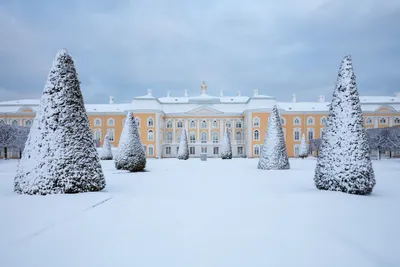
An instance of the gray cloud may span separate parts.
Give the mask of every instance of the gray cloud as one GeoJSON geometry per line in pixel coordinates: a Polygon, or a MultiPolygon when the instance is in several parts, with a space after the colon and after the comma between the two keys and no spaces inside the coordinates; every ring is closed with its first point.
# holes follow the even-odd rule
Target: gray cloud
{"type": "Polygon", "coordinates": [[[251,94],[253,88],[259,88],[260,93],[276,96],[280,101],[291,100],[291,93],[296,93],[298,100],[309,101],[316,100],[319,94],[331,95],[341,58],[346,54],[352,54],[361,95],[394,94],[399,83],[400,37],[400,3],[395,0],[346,1],[342,0],[330,1],[319,0],[299,1],[295,0],[235,2],[225,0],[194,3],[181,0],[157,1],[82,1],[74,0],[62,5],[54,1],[47,1],[40,5],[27,1],[3,1],[0,5],[0,39],[5,41],[0,42],[0,98],[6,100],[40,95],[54,56],[58,49],[66,47],[74,57],[82,84],[82,89],[86,103],[107,102],[107,95],[114,95],[118,101],[128,102],[134,96],[145,94],[147,88],[152,88],[156,95],[163,96],[168,89],[174,95],[183,95],[184,89],[188,89],[191,95],[199,94],[201,81],[205,80],[209,86],[210,94],[218,94],[221,88],[228,94],[235,94],[239,90],[244,94],[251,94]]]}

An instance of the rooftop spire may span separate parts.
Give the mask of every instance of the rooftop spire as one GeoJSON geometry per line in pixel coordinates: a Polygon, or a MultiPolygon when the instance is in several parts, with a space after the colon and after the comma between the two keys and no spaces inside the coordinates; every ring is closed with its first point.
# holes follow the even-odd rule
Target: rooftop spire
{"type": "Polygon", "coordinates": [[[206,94],[207,88],[207,84],[206,86],[205,81],[203,81],[201,86],[202,94],[206,94]]]}

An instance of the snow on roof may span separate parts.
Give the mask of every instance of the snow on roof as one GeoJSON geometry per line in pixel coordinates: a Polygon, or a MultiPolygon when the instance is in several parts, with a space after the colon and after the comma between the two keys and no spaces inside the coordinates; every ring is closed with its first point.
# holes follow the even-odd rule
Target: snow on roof
{"type": "Polygon", "coordinates": [[[360,96],[360,99],[361,103],[387,103],[400,102],[400,96],[360,96]]]}
{"type": "Polygon", "coordinates": [[[329,106],[330,102],[277,102],[277,105],[278,109],[282,109],[286,111],[298,111],[302,112],[307,111],[322,111],[326,112],[329,111],[329,106]]]}
{"type": "Polygon", "coordinates": [[[22,100],[5,101],[0,102],[0,106],[3,105],[25,105],[32,106],[39,105],[40,103],[40,99],[20,99],[22,100]]]}
{"type": "Polygon", "coordinates": [[[85,104],[86,112],[126,112],[127,110],[131,110],[133,107],[131,103],[127,103],[129,104],[85,104]]]}

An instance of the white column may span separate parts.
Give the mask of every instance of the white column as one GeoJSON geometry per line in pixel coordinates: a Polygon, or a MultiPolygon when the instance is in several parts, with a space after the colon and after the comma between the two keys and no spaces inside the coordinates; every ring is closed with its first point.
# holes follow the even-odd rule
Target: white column
{"type": "Polygon", "coordinates": [[[389,121],[389,127],[392,127],[393,125],[393,120],[394,118],[392,117],[388,117],[389,121]]]}
{"type": "Polygon", "coordinates": [[[200,134],[201,120],[199,119],[197,119],[197,134],[196,139],[198,143],[200,141],[201,142],[200,134]]]}
{"type": "Polygon", "coordinates": [[[231,119],[233,120],[231,120],[232,133],[231,140],[235,142],[233,143],[236,143],[236,137],[235,132],[236,120],[231,119]]]}
{"type": "Polygon", "coordinates": [[[188,121],[190,121],[188,119],[184,119],[184,125],[186,126],[184,126],[186,129],[189,134],[189,125],[188,121]]]}
{"type": "Polygon", "coordinates": [[[221,119],[219,120],[220,134],[220,143],[222,142],[224,134],[224,126],[223,119],[221,119]]]}
{"type": "Polygon", "coordinates": [[[158,113],[156,113],[155,124],[156,122],[155,139],[156,147],[155,156],[161,158],[161,153],[162,149],[161,142],[162,138],[160,130],[160,114],[158,113]]]}
{"type": "Polygon", "coordinates": [[[253,150],[252,147],[252,143],[253,129],[252,118],[252,114],[251,112],[247,112],[247,136],[246,147],[246,151],[247,157],[252,157],[253,150]]]}
{"type": "Polygon", "coordinates": [[[209,138],[207,139],[212,140],[212,132],[211,134],[212,130],[212,120],[208,120],[208,126],[209,134],[209,138]]]}
{"type": "Polygon", "coordinates": [[[374,122],[374,128],[378,128],[378,124],[379,118],[377,117],[375,117],[373,118],[374,122]]]}
{"type": "Polygon", "coordinates": [[[176,138],[176,124],[175,119],[171,119],[172,124],[173,128],[172,126],[173,131],[173,135],[172,137],[173,141],[171,142],[175,142],[176,138]]]}

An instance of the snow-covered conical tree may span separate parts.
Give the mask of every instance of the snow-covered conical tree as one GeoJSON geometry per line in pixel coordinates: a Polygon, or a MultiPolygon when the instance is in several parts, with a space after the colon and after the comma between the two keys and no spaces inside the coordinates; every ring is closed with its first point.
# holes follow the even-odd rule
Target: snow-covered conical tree
{"type": "Polygon", "coordinates": [[[302,137],[299,149],[299,157],[303,158],[307,157],[309,153],[308,152],[308,146],[306,142],[305,135],[303,132],[302,137]]]}
{"type": "Polygon", "coordinates": [[[221,154],[221,158],[224,159],[232,159],[232,150],[230,137],[230,133],[227,127],[226,127],[223,139],[223,144],[221,154]]]}
{"type": "Polygon", "coordinates": [[[93,142],[93,137],[85,108],[78,78],[72,57],[63,49],[57,53],[42,95],[38,112],[31,129],[15,179],[15,192],[26,194],[35,194],[76,193],[102,190],[106,184],[97,151],[93,142]]]}
{"type": "Polygon", "coordinates": [[[185,127],[182,131],[180,138],[180,144],[179,146],[177,158],[181,160],[185,160],[189,159],[189,150],[188,146],[187,133],[185,127]]]}
{"type": "Polygon", "coordinates": [[[128,112],[128,113],[123,130],[121,134],[118,150],[118,154],[115,160],[115,165],[117,169],[123,170],[127,170],[133,172],[143,171],[146,165],[146,157],[140,137],[137,125],[134,118],[132,112],[128,112]]]}
{"type": "Polygon", "coordinates": [[[102,148],[100,152],[100,159],[103,160],[111,160],[113,159],[113,155],[112,153],[110,141],[108,135],[106,135],[104,139],[104,143],[102,148]]]}
{"type": "Polygon", "coordinates": [[[282,128],[280,115],[276,106],[274,106],[272,112],[270,116],[269,122],[266,134],[264,140],[264,144],[260,156],[258,164],[258,169],[271,170],[281,170],[290,169],[290,167],[282,128]]]}
{"type": "Polygon", "coordinates": [[[371,193],[376,182],[370,156],[369,146],[364,126],[359,96],[356,84],[356,78],[353,69],[351,56],[346,56],[342,61],[339,71],[334,91],[327,121],[322,138],[321,146],[315,172],[314,180],[317,188],[323,190],[340,191],[353,194],[358,194],[363,195],[371,193]]]}

